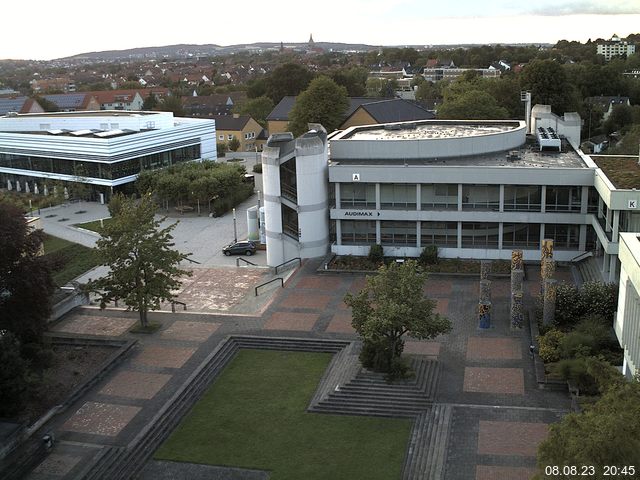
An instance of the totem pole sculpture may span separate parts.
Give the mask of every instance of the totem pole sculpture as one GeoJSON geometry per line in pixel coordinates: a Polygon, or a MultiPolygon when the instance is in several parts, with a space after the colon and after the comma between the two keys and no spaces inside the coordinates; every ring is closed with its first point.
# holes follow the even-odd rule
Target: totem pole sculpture
{"type": "Polygon", "coordinates": [[[487,261],[483,261],[481,264],[480,274],[481,278],[480,283],[480,292],[478,308],[478,314],[479,328],[486,329],[491,327],[491,309],[492,305],[491,300],[491,281],[487,279],[491,270],[491,263],[487,261]]]}
{"type": "Polygon", "coordinates": [[[512,250],[511,267],[511,293],[510,324],[512,329],[521,329],[523,321],[523,281],[524,277],[523,260],[523,254],[522,250],[512,250]]]}

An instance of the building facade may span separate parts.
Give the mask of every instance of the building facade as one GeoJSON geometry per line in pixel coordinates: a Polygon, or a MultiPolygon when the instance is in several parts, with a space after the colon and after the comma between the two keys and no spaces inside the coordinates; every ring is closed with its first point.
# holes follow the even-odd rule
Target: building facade
{"type": "Polygon", "coordinates": [[[38,183],[41,191],[57,183],[62,185],[66,182],[82,182],[93,186],[94,192],[109,195],[116,189],[128,190],[142,170],[161,168],[185,161],[200,160],[217,160],[215,121],[186,118],[174,118],[170,112],[137,112],[93,111],[18,115],[14,114],[0,117],[0,185],[6,187],[19,185],[19,189],[34,191],[38,183]]]}
{"type": "Polygon", "coordinates": [[[597,54],[604,56],[607,61],[616,56],[629,56],[634,54],[636,49],[635,44],[624,41],[614,34],[610,40],[602,43],[597,43],[597,54]]]}
{"type": "Polygon", "coordinates": [[[636,233],[621,233],[619,256],[621,264],[618,305],[614,326],[617,337],[621,347],[624,351],[623,372],[627,377],[632,377],[640,372],[640,236],[636,233]]]}

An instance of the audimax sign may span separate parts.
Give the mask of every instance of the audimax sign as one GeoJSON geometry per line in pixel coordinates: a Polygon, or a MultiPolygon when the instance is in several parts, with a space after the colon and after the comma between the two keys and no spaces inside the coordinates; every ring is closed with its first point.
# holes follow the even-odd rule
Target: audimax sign
{"type": "Polygon", "coordinates": [[[380,216],[380,212],[366,211],[357,210],[355,211],[345,211],[344,214],[345,216],[358,217],[369,217],[380,216]]]}

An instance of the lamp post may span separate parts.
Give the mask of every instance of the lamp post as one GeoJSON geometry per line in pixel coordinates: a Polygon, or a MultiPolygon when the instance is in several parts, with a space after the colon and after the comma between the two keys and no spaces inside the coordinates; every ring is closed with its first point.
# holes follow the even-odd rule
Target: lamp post
{"type": "Polygon", "coordinates": [[[232,211],[233,215],[233,219],[234,235],[234,242],[237,242],[237,233],[236,214],[236,210],[234,207],[232,211]]]}

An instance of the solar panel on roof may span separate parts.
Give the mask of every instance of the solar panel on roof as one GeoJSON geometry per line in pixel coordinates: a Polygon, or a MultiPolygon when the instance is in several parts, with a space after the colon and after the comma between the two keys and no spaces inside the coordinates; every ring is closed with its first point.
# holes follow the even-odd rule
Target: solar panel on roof
{"type": "Polygon", "coordinates": [[[52,129],[54,130],[49,130],[46,132],[52,135],[59,135],[65,132],[63,131],[65,130],[56,129],[52,129]]]}
{"type": "Polygon", "coordinates": [[[102,138],[107,138],[112,136],[119,135],[125,133],[123,130],[117,129],[105,131],[100,132],[96,132],[94,136],[102,138]]]}
{"type": "Polygon", "coordinates": [[[94,133],[91,131],[93,130],[88,130],[84,129],[86,130],[79,130],[70,132],[71,135],[76,136],[81,136],[94,133]]]}

